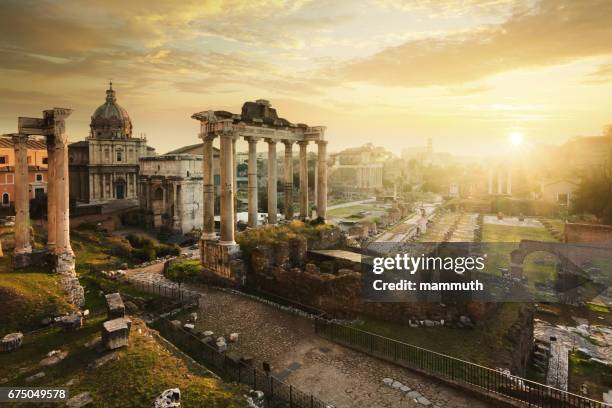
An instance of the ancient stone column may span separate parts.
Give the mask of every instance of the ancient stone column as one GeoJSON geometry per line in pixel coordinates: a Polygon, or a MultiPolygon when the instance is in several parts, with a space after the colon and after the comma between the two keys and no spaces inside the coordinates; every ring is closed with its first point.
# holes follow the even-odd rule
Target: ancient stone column
{"type": "Polygon", "coordinates": [[[55,155],[54,143],[55,145],[54,136],[49,135],[47,138],[47,188],[47,249],[49,253],[53,253],[56,248],[56,219],[57,215],[56,180],[55,155]]]}
{"type": "Polygon", "coordinates": [[[234,196],[234,223],[236,227],[237,225],[238,198],[237,195],[238,190],[237,185],[237,158],[236,143],[237,139],[233,137],[232,142],[232,165],[233,171],[232,184],[232,188],[234,196]]]}
{"type": "Polygon", "coordinates": [[[327,201],[327,158],[326,147],[328,142],[324,140],[320,140],[316,142],[318,147],[317,168],[318,181],[317,196],[317,216],[322,219],[326,219],[327,201]]]}
{"type": "Polygon", "coordinates": [[[488,182],[488,194],[493,194],[493,178],[494,180],[493,168],[489,169],[488,182]]]}
{"type": "Polygon", "coordinates": [[[203,231],[201,239],[210,240],[215,238],[214,211],[214,203],[215,199],[214,190],[213,161],[213,143],[214,137],[206,135],[201,135],[203,142],[203,231]]]}
{"type": "Polygon", "coordinates": [[[55,136],[55,149],[54,153],[56,186],[55,196],[56,206],[56,252],[59,253],[73,254],[70,243],[69,226],[69,191],[68,168],[68,154],[67,137],[63,133],[61,136],[55,136]]]}
{"type": "Polygon", "coordinates": [[[256,227],[258,223],[258,201],[257,168],[257,155],[256,146],[259,139],[250,137],[245,139],[248,141],[248,223],[249,227],[256,227]]]}
{"type": "Polygon", "coordinates": [[[299,141],[298,144],[300,148],[299,157],[299,163],[300,167],[299,171],[300,187],[300,217],[305,220],[308,216],[308,164],[307,151],[308,141],[299,141]]]}
{"type": "MultiPolygon", "coordinates": [[[[12,139],[14,145],[15,159],[15,174],[14,178],[15,186],[15,239],[15,246],[14,253],[17,259],[25,255],[31,253],[32,249],[30,241],[30,226],[29,203],[29,188],[27,154],[27,144],[28,136],[23,134],[13,134],[12,139]]],[[[20,262],[25,259],[16,260],[16,265],[21,266],[26,266],[28,262],[20,262]]]]}
{"type": "Polygon", "coordinates": [[[282,142],[285,144],[284,165],[284,203],[285,219],[290,221],[293,217],[293,156],[292,149],[293,141],[286,140],[282,142]]]}
{"type": "Polygon", "coordinates": [[[234,209],[233,172],[232,145],[233,135],[229,134],[223,134],[220,138],[220,162],[221,194],[221,201],[220,205],[221,209],[220,245],[234,245],[234,209]]]}
{"type": "Polygon", "coordinates": [[[508,168],[507,175],[506,194],[511,195],[512,195],[512,174],[510,168],[509,170],[508,168]]]}
{"type": "Polygon", "coordinates": [[[267,183],[268,201],[268,224],[277,224],[277,168],[276,145],[277,141],[272,139],[266,139],[268,146],[268,179],[267,183]]]}
{"type": "Polygon", "coordinates": [[[503,194],[503,188],[502,173],[501,169],[498,169],[497,172],[497,182],[498,184],[497,188],[497,192],[499,195],[503,194]]]}

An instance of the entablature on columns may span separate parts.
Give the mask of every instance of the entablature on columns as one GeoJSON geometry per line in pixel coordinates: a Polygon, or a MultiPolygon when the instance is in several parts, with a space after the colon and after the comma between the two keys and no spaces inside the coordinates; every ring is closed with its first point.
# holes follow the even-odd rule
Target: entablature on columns
{"type": "Polygon", "coordinates": [[[200,132],[200,138],[221,136],[251,139],[268,139],[281,142],[286,141],[298,142],[301,141],[313,141],[324,140],[325,126],[315,126],[311,127],[304,124],[293,124],[285,120],[275,120],[273,124],[264,123],[264,119],[252,118],[248,121],[240,115],[234,114],[229,112],[208,110],[196,113],[190,117],[199,121],[201,125],[200,132]]]}

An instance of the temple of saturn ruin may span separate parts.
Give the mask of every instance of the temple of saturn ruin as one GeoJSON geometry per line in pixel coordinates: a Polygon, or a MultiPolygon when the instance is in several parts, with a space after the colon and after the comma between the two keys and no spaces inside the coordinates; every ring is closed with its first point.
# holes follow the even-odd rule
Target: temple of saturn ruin
{"type": "Polygon", "coordinates": [[[72,109],[55,108],[43,111],[43,118],[18,117],[18,133],[2,136],[12,138],[15,151],[15,245],[13,263],[15,268],[22,268],[38,262],[46,256],[51,262],[55,272],[64,275],[62,282],[72,302],[80,305],[83,301],[83,290],[76,277],[75,268],[75,257],[70,244],[69,215],[68,142],[65,130],[65,120],[72,113],[72,109]],[[47,250],[42,252],[32,250],[30,228],[27,146],[28,138],[40,136],[45,138],[48,156],[47,216],[47,250]]]}
{"type": "Polygon", "coordinates": [[[234,239],[235,226],[236,158],[236,141],[241,137],[248,142],[248,227],[257,228],[258,199],[257,186],[257,142],[263,140],[268,146],[268,169],[267,180],[268,206],[268,224],[277,224],[277,166],[271,164],[277,162],[276,146],[280,141],[284,146],[284,216],[287,221],[293,219],[293,154],[292,149],[295,142],[299,147],[300,219],[306,219],[309,213],[307,148],[310,142],[316,143],[318,148],[317,165],[317,177],[318,181],[316,203],[317,217],[325,219],[327,204],[327,176],[325,127],[321,126],[311,127],[304,124],[293,124],[285,119],[277,117],[276,110],[265,99],[254,102],[247,102],[243,105],[241,114],[235,114],[225,111],[205,111],[193,114],[192,118],[200,122],[200,138],[204,141],[203,150],[203,231],[200,243],[200,254],[204,271],[236,282],[243,278],[239,258],[239,248],[234,239]],[[219,238],[215,233],[214,213],[213,156],[213,140],[219,137],[220,145],[220,181],[221,185],[220,226],[219,238]]]}

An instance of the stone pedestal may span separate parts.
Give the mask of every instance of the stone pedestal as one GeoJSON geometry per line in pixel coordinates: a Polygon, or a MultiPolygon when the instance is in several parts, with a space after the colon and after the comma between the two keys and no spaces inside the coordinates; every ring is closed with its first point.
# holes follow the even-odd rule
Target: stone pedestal
{"type": "Polygon", "coordinates": [[[235,244],[231,245],[223,244],[218,241],[204,240],[200,240],[200,246],[202,265],[204,274],[210,277],[237,284],[242,284],[244,280],[244,268],[239,245],[235,244]]]}
{"type": "Polygon", "coordinates": [[[82,327],[82,316],[78,313],[74,313],[69,315],[61,317],[59,320],[60,325],[64,331],[79,331],[82,327]]]}
{"type": "Polygon", "coordinates": [[[122,318],[125,316],[125,307],[122,299],[119,293],[113,293],[111,294],[107,294],[105,297],[107,305],[107,315],[109,319],[122,318]]]}
{"type": "Polygon", "coordinates": [[[124,318],[118,318],[104,322],[102,329],[102,344],[107,350],[111,350],[126,346],[128,345],[129,335],[131,324],[131,320],[124,318]]]}
{"type": "Polygon", "coordinates": [[[8,352],[16,350],[21,347],[23,340],[23,334],[19,332],[11,333],[4,336],[0,342],[0,352],[8,352]]]}

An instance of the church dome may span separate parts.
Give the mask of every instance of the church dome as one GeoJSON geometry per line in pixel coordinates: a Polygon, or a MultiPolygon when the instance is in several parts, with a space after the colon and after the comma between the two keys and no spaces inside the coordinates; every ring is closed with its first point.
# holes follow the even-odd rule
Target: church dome
{"type": "Polygon", "coordinates": [[[106,99],[105,103],[97,108],[91,118],[91,136],[95,138],[131,138],[132,132],[132,126],[130,118],[127,112],[124,108],[117,104],[115,92],[112,87],[112,81],[106,93],[106,99]]]}

